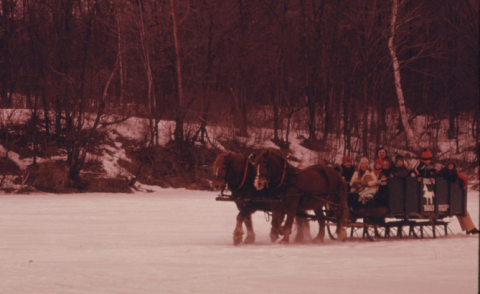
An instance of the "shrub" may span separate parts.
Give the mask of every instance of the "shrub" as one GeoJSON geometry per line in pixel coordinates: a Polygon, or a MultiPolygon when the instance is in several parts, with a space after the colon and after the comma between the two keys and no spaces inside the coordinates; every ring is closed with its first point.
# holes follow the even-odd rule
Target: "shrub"
{"type": "Polygon", "coordinates": [[[31,166],[26,170],[29,175],[26,184],[32,186],[40,191],[56,193],[65,193],[76,192],[74,188],[72,189],[74,185],[68,177],[68,168],[67,164],[63,161],[46,161],[35,166],[31,166]]]}

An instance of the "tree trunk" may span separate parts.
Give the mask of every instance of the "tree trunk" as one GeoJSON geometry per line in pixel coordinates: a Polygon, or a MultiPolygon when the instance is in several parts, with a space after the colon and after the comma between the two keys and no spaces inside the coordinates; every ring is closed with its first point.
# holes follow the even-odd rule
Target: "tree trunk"
{"type": "Polygon", "coordinates": [[[398,5],[397,0],[393,0],[392,6],[391,25],[391,34],[388,41],[388,46],[392,60],[392,64],[394,73],[395,86],[398,100],[399,104],[400,117],[406,133],[407,146],[411,146],[415,151],[420,151],[420,147],[409,124],[401,82],[400,67],[399,62],[396,56],[396,52],[393,43],[394,38],[396,29],[396,21],[398,10],[398,5]]]}
{"type": "Polygon", "coordinates": [[[368,104],[368,79],[366,74],[365,73],[364,80],[364,94],[363,92],[364,98],[363,105],[361,108],[363,111],[362,116],[363,114],[362,133],[362,155],[368,157],[368,144],[369,140],[368,121],[368,113],[369,109],[368,104]]]}
{"type": "Polygon", "coordinates": [[[211,99],[210,94],[211,96],[210,86],[212,79],[212,74],[213,62],[215,57],[212,52],[213,32],[214,23],[213,25],[213,17],[211,14],[209,17],[209,30],[207,48],[206,57],[207,67],[203,79],[203,110],[200,129],[201,133],[200,136],[200,140],[203,144],[205,141],[205,136],[208,136],[206,128],[210,109],[211,99]]]}
{"type": "Polygon", "coordinates": [[[351,149],[351,134],[349,118],[350,117],[349,110],[349,106],[350,102],[348,98],[348,101],[345,94],[345,83],[343,78],[341,81],[341,102],[343,113],[343,125],[344,147],[344,154],[342,155],[350,155],[351,149]]]}
{"type": "Polygon", "coordinates": [[[176,112],[176,117],[175,140],[178,143],[183,143],[184,139],[183,125],[184,125],[183,101],[184,99],[183,95],[182,76],[180,59],[179,50],[177,28],[176,15],[173,0],[170,0],[171,12],[172,19],[173,33],[175,52],[175,64],[177,84],[177,97],[178,101],[177,106],[178,108],[176,112]]]}
{"type": "Polygon", "coordinates": [[[122,36],[121,31],[120,16],[118,5],[115,6],[116,12],[117,36],[118,55],[119,65],[119,71],[120,87],[119,100],[120,106],[124,105],[124,108],[126,104],[124,100],[125,87],[124,74],[123,53],[122,36]]]}
{"type": "Polygon", "coordinates": [[[280,140],[278,135],[279,123],[279,103],[278,99],[279,93],[278,91],[272,89],[272,93],[273,111],[273,120],[274,136],[273,141],[275,142],[279,142],[280,140]]]}
{"type": "MultiPolygon", "coordinates": [[[[156,107],[155,98],[154,100],[152,94],[153,80],[153,76],[151,66],[149,50],[148,41],[146,36],[145,23],[144,9],[142,1],[140,0],[138,4],[139,11],[140,15],[140,38],[142,50],[143,63],[147,78],[147,96],[148,102],[149,118],[150,142],[154,142],[156,124],[154,122],[156,107]]],[[[118,53],[121,54],[121,52],[118,53]]]]}

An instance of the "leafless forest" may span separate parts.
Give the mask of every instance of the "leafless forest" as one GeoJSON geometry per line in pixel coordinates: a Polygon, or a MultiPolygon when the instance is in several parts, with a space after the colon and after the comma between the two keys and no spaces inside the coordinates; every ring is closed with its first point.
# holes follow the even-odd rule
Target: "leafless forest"
{"type": "Polygon", "coordinates": [[[371,155],[375,146],[386,145],[399,136],[407,149],[416,150],[419,143],[411,136],[410,124],[416,116],[426,116],[428,122],[421,131],[431,134],[430,146],[436,147],[439,133],[447,131],[450,139],[459,138],[459,133],[475,143],[478,159],[479,78],[479,0],[467,0],[221,0],[2,0],[0,10],[0,108],[31,110],[31,117],[21,131],[13,129],[6,118],[2,119],[0,139],[5,147],[14,139],[32,147],[34,160],[51,146],[58,146],[67,150],[69,177],[75,180],[85,163],[85,157],[97,140],[98,130],[133,116],[147,118],[150,122],[144,140],[147,146],[155,146],[159,140],[158,123],[162,120],[173,120],[176,126],[172,138],[172,145],[180,148],[213,139],[207,132],[207,126],[235,127],[237,136],[246,137],[252,128],[267,127],[274,130],[273,142],[288,147],[288,133],[304,129],[304,147],[321,150],[330,135],[343,138],[345,149],[371,155]],[[446,120],[449,124],[445,130],[440,122],[446,120]],[[362,139],[353,146],[353,137],[362,139]],[[460,121],[470,122],[467,129],[460,121]]]}

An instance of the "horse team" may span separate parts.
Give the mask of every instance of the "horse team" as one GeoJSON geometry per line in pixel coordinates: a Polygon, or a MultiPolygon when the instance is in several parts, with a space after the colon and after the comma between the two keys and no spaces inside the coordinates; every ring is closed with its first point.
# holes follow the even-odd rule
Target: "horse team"
{"type": "MultiPolygon", "coordinates": [[[[272,216],[270,236],[272,242],[283,236],[279,243],[285,244],[289,243],[295,216],[303,214],[310,210],[314,211],[315,217],[319,224],[319,233],[311,242],[322,243],[325,235],[325,224],[326,220],[324,210],[326,206],[333,213],[337,223],[337,237],[343,241],[347,238],[344,226],[349,218],[349,210],[347,202],[347,184],[343,179],[339,172],[331,167],[323,165],[314,165],[303,169],[299,169],[290,164],[279,150],[267,149],[256,153],[254,158],[247,158],[241,154],[233,152],[226,152],[218,155],[213,166],[214,177],[211,186],[218,191],[223,191],[227,185],[239,211],[233,237],[234,244],[253,243],[255,239],[251,215],[257,210],[272,211],[272,216]],[[247,229],[247,236],[243,239],[244,232],[243,227],[244,222],[247,229]]],[[[302,234],[301,230],[297,230],[297,234],[302,234]]]]}

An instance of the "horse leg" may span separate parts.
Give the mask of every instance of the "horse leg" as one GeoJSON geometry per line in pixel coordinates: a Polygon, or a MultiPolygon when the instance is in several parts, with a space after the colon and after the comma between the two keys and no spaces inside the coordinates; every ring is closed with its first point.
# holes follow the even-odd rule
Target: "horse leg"
{"type": "Polygon", "coordinates": [[[252,214],[252,212],[245,217],[244,221],[247,231],[247,235],[244,241],[244,243],[246,243],[250,244],[255,242],[256,235],[255,234],[253,229],[252,214]]]}
{"type": "Polygon", "coordinates": [[[319,232],[317,236],[311,241],[314,243],[322,243],[324,242],[325,230],[325,223],[326,221],[324,213],[322,208],[318,208],[320,209],[315,210],[315,214],[317,218],[319,226],[319,232]]]}
{"type": "Polygon", "coordinates": [[[234,245],[239,245],[243,240],[244,230],[243,232],[243,227],[242,227],[245,217],[242,211],[239,211],[239,212],[236,219],[236,225],[235,229],[233,233],[233,241],[234,245]]]}
{"type": "Polygon", "coordinates": [[[296,216],[295,215],[295,220],[297,231],[294,242],[296,243],[300,243],[302,242],[304,237],[303,227],[303,221],[302,217],[296,216]]]}
{"type": "Polygon", "coordinates": [[[347,238],[347,234],[344,228],[344,221],[345,223],[344,215],[342,214],[346,213],[346,212],[342,210],[346,208],[339,207],[337,210],[336,215],[337,223],[337,227],[336,231],[338,239],[342,241],[345,241],[347,238]]]}
{"type": "Polygon", "coordinates": [[[272,218],[270,236],[271,242],[275,242],[279,237],[281,235],[283,235],[283,231],[281,227],[284,217],[284,213],[276,210],[272,208],[272,218]]]}
{"type": "Polygon", "coordinates": [[[294,219],[296,212],[296,206],[294,206],[293,209],[289,209],[286,214],[287,216],[285,223],[285,224],[283,227],[283,233],[284,237],[283,238],[280,242],[282,244],[289,244],[290,240],[290,237],[292,229],[294,219]]]}
{"type": "Polygon", "coordinates": [[[296,216],[295,221],[297,225],[297,233],[294,242],[297,243],[301,243],[312,240],[310,233],[310,228],[308,218],[296,216]]]}

